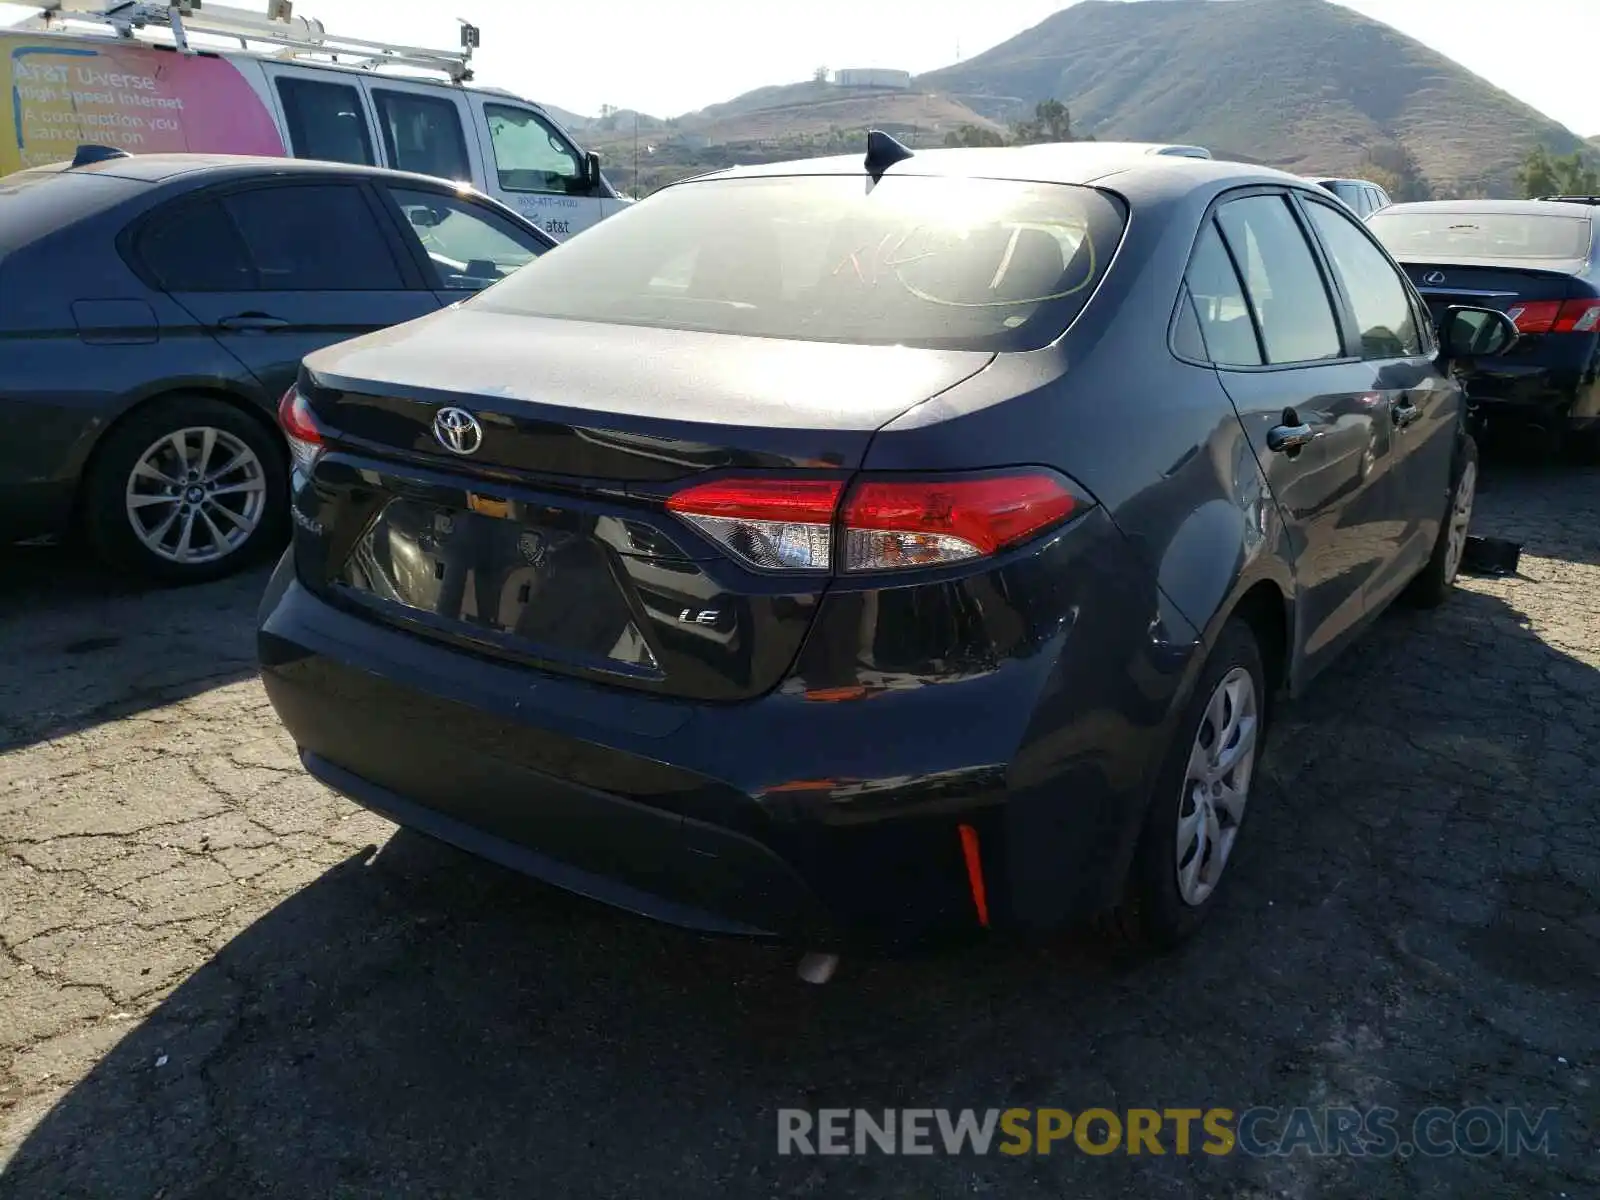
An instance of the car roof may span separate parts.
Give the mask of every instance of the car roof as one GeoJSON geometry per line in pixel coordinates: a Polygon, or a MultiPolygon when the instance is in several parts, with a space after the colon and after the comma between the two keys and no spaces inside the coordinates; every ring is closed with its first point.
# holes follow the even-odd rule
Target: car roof
{"type": "MultiPolygon", "coordinates": [[[[191,153],[157,153],[109,158],[76,166],[65,162],[36,167],[0,179],[0,193],[12,182],[43,181],[41,177],[57,176],[97,182],[98,189],[74,189],[65,202],[69,224],[150,193],[147,189],[176,181],[197,187],[220,182],[285,177],[347,179],[369,178],[438,192],[468,195],[535,233],[549,247],[558,244],[554,238],[516,210],[466,184],[425,175],[379,167],[279,157],[191,153]]],[[[61,224],[62,200],[50,189],[49,210],[57,215],[43,224],[23,222],[11,214],[0,238],[0,256],[61,224]]],[[[35,207],[44,200],[34,196],[35,207]]]]}
{"type": "MultiPolygon", "coordinates": [[[[1158,143],[1078,142],[1006,147],[944,148],[915,151],[912,157],[893,164],[885,173],[895,175],[982,178],[1077,185],[1100,184],[1116,176],[1118,191],[1137,190],[1144,187],[1167,193],[1223,183],[1241,185],[1257,183],[1308,188],[1305,178],[1267,167],[1212,158],[1205,159],[1151,151],[1158,143]]],[[[845,175],[865,175],[863,153],[728,168],[694,178],[694,182],[739,178],[845,175]]]]}
{"type": "Polygon", "coordinates": [[[434,177],[380,167],[284,157],[175,152],[140,154],[109,158],[79,166],[61,165],[59,169],[72,174],[97,174],[151,184],[165,183],[180,177],[203,173],[225,178],[231,175],[249,175],[267,172],[283,175],[327,175],[360,176],[424,183],[436,187],[455,187],[462,190],[470,190],[466,184],[454,184],[434,177]]]}
{"type": "Polygon", "coordinates": [[[1385,215],[1402,215],[1407,213],[1468,214],[1486,215],[1495,214],[1518,216],[1572,216],[1593,220],[1597,211],[1587,204],[1540,200],[1506,200],[1482,199],[1478,200],[1456,200],[1422,201],[1396,204],[1385,210],[1385,215]]]}

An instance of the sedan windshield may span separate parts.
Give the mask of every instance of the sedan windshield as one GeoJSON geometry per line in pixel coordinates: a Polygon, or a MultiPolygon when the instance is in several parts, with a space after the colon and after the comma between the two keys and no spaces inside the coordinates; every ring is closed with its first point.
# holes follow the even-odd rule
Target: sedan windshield
{"type": "Polygon", "coordinates": [[[992,351],[1038,348],[1057,337],[1085,306],[1118,245],[1126,222],[1119,202],[1091,188],[998,180],[889,176],[876,185],[862,175],[720,179],[671,187],[563,244],[468,303],[495,312],[776,338],[992,351]]]}
{"type": "Polygon", "coordinates": [[[1460,258],[1569,260],[1588,258],[1590,245],[1590,222],[1582,217],[1504,213],[1405,212],[1376,214],[1367,225],[1397,259],[1444,261],[1460,258]]]}

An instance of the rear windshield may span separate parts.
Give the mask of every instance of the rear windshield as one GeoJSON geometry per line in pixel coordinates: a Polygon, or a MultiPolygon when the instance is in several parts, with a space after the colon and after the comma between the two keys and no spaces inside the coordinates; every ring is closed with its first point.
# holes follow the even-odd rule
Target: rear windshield
{"type": "Polygon", "coordinates": [[[1457,258],[1572,260],[1590,256],[1590,221],[1581,217],[1495,213],[1401,213],[1377,213],[1367,225],[1396,258],[1435,261],[1457,258]]]}
{"type": "Polygon", "coordinates": [[[892,175],[873,187],[864,175],[709,180],[672,187],[596,225],[467,303],[496,312],[776,338],[992,351],[1038,348],[1057,337],[1084,306],[1118,245],[1126,222],[1119,202],[1089,187],[892,175]]]}

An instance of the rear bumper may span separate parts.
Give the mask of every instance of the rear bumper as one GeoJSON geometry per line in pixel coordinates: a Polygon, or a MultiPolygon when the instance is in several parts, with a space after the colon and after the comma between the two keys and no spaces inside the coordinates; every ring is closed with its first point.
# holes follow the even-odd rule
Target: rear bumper
{"type": "Polygon", "coordinates": [[[830,926],[816,896],[778,857],[753,841],[701,824],[689,834],[681,817],[493,762],[481,764],[470,779],[452,779],[450,799],[430,804],[400,796],[305,750],[301,761],[313,776],[348,798],[391,820],[525,875],[621,909],[706,933],[769,937],[778,931],[827,938],[830,926]],[[681,862],[687,852],[704,861],[681,862]],[[739,910],[743,920],[720,915],[739,910]]]}
{"type": "Polygon", "coordinates": [[[1468,401],[1481,415],[1537,422],[1552,428],[1583,427],[1600,418],[1600,383],[1591,354],[1581,362],[1560,364],[1516,362],[1514,357],[1478,364],[1468,379],[1468,401]]]}
{"type": "MultiPolygon", "coordinates": [[[[817,946],[857,940],[892,943],[980,927],[959,827],[977,830],[990,926],[1051,927],[1093,911],[1115,898],[1143,811],[1144,779],[1184,666],[1164,639],[1159,669],[1089,673],[1078,666],[1066,629],[1040,628],[1049,643],[958,682],[886,690],[858,702],[818,702],[785,689],[748,703],[718,705],[633,693],[478,657],[334,607],[295,580],[291,554],[285,556],[262,602],[257,644],[266,691],[311,772],[334,789],[395,821],[548,883],[642,915],[709,932],[803,940],[817,946]],[[1074,696],[1061,673],[1083,680],[1074,696]]],[[[1153,621],[1113,592],[1099,606],[1105,620],[1146,637],[1153,621]]],[[[1112,631],[1081,615],[1084,661],[1105,664],[1112,631]]],[[[840,605],[840,629],[860,627],[859,607],[840,605]]],[[[812,634],[815,647],[830,641],[826,614],[812,634]]]]}

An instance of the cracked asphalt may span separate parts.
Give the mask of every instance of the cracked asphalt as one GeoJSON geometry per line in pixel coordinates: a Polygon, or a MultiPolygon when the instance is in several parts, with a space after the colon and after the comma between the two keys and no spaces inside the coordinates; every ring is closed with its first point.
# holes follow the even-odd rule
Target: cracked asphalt
{"type": "Polygon", "coordinates": [[[559,895],[370,817],[305,778],[254,677],[251,628],[263,573],[180,593],[118,591],[63,552],[18,552],[0,571],[0,1196],[10,1197],[779,1197],[1437,1197],[1600,1197],[1600,470],[1511,464],[1491,474],[1476,528],[1525,542],[1520,578],[1471,581],[1437,614],[1393,613],[1279,721],[1225,903],[1199,941],[1173,958],[1129,969],[1087,947],[976,947],[892,961],[848,960],[825,989],[795,983],[791,956],[769,947],[697,938],[559,895]],[[1557,1109],[1556,1155],[1267,1159],[1083,1154],[1060,1146],[1049,1157],[779,1158],[778,1107],[1225,1107],[1376,1104],[1413,1114],[1430,1106],[1557,1109]]]}

